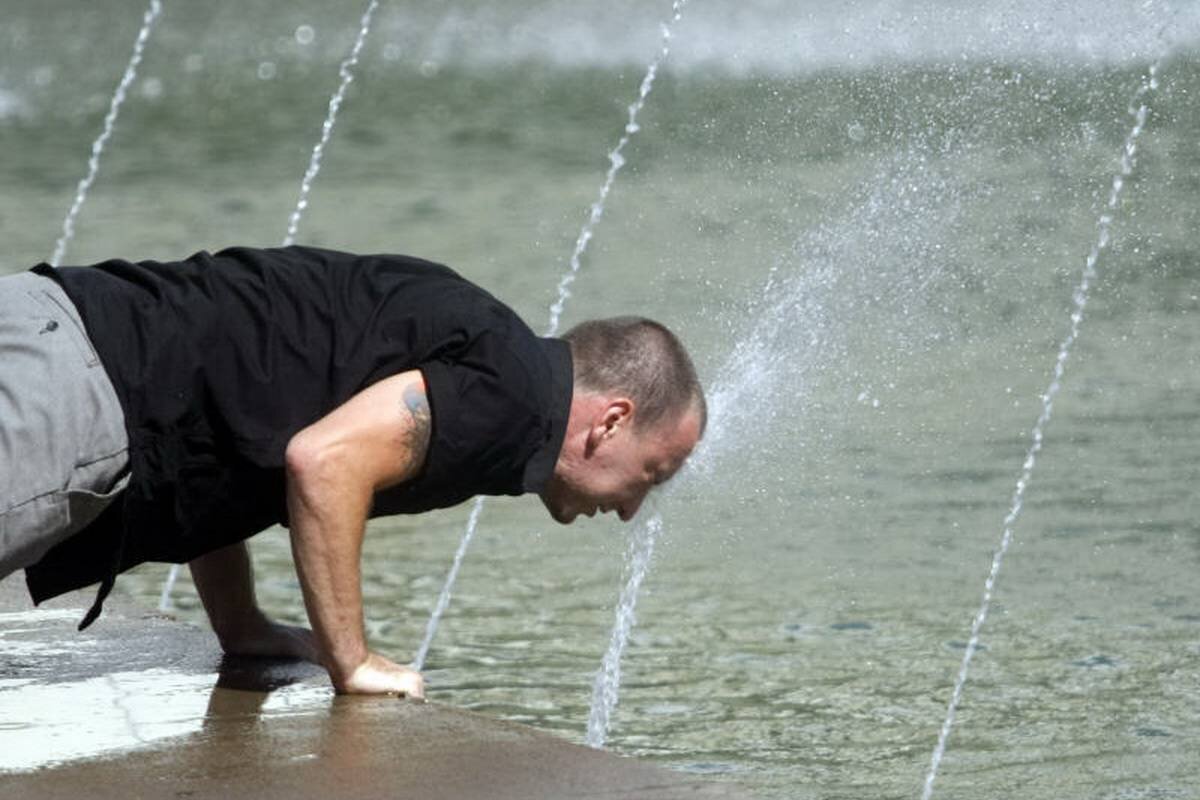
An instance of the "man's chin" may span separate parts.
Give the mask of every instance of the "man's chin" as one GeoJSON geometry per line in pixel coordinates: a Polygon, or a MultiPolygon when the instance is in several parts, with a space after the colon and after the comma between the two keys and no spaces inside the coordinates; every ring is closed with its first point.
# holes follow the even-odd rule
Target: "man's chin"
{"type": "Polygon", "coordinates": [[[574,522],[578,515],[578,511],[568,511],[554,505],[543,496],[542,501],[548,512],[555,521],[563,525],[568,525],[574,522]]]}

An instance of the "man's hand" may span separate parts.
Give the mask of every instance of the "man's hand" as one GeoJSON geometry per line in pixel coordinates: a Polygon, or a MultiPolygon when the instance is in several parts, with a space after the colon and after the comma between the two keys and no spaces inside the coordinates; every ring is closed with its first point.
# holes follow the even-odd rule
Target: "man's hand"
{"type": "Polygon", "coordinates": [[[321,664],[319,652],[313,632],[307,628],[274,623],[264,615],[260,615],[259,621],[241,628],[237,633],[221,638],[222,649],[228,655],[273,658],[294,658],[317,664],[321,664]]]}
{"type": "Polygon", "coordinates": [[[313,632],[302,627],[284,625],[273,622],[258,608],[254,590],[252,566],[245,543],[239,543],[208,553],[189,563],[192,577],[223,651],[230,655],[295,658],[320,664],[319,652],[313,632]]]}
{"type": "Polygon", "coordinates": [[[375,653],[369,653],[366,661],[356,668],[340,686],[335,685],[335,689],[340,693],[349,694],[394,694],[415,699],[424,700],[424,682],[420,673],[402,665],[395,663],[375,653]]]}

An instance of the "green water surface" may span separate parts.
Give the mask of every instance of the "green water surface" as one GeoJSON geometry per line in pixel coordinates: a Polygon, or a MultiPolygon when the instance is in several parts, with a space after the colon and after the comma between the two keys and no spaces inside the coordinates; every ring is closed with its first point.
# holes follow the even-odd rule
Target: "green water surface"
{"type": "MultiPolygon", "coordinates": [[[[1072,59],[1048,46],[1043,58],[964,38],[963,59],[920,59],[749,70],[687,58],[723,17],[697,3],[672,40],[682,67],[661,72],[563,320],[642,312],[671,324],[692,347],[706,382],[728,398],[697,461],[659,501],[666,529],[638,606],[610,748],[741,783],[762,798],[917,797],[1069,315],[1073,292],[1133,121],[1126,108],[1146,72],[1148,58],[1072,59]]],[[[1200,798],[1200,202],[1200,57],[1185,41],[1168,54],[1074,351],[964,695],[935,794],[963,798],[1200,798]]],[[[620,4],[631,32],[648,36],[642,60],[565,60],[525,49],[482,63],[470,54],[504,34],[521,43],[578,33],[569,27],[520,34],[504,19],[461,33],[434,59],[413,26],[449,24],[428,10],[384,6],[314,189],[299,241],[359,251],[406,252],[446,262],[493,291],[539,329],[653,48],[662,4],[620,4]]],[[[183,257],[200,248],[279,243],[359,12],[358,4],[167,4],[65,261],[183,257]]],[[[615,520],[556,527],[533,498],[490,502],[427,667],[430,697],[583,740],[593,679],[606,645],[621,577],[624,536],[615,520]]],[[[0,2],[0,270],[18,271],[48,257],[140,20],[140,2],[97,4],[0,2]]],[[[468,507],[371,524],[364,561],[368,625],[374,646],[403,661],[413,656],[467,517],[468,507]]],[[[299,621],[304,614],[284,532],[271,530],[254,540],[262,601],[273,614],[299,621]]],[[[122,590],[155,603],[166,567],[150,564],[121,579],[122,590]]],[[[186,619],[203,618],[188,585],[176,600],[186,619]]],[[[1134,15],[1136,4],[1093,2],[1095,14],[1134,15]]],[[[938,4],[914,3],[914,40],[938,4]]],[[[800,11],[779,24],[804,26],[800,11]]]]}

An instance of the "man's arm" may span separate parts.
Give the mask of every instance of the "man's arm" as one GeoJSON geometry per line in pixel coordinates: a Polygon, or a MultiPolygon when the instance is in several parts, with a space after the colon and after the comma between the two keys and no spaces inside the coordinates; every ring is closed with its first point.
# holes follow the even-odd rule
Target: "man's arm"
{"type": "Polygon", "coordinates": [[[189,563],[193,581],[224,652],[231,655],[240,655],[299,658],[319,663],[318,651],[312,632],[304,628],[273,623],[258,607],[254,589],[252,564],[245,543],[238,543],[201,556],[189,563]]]}
{"type": "Polygon", "coordinates": [[[431,421],[423,377],[416,370],[396,375],[372,385],[293,437],[287,448],[287,498],[293,554],[308,613],[322,661],[338,693],[395,693],[423,697],[423,684],[419,674],[367,650],[363,621],[360,559],[364,530],[374,493],[414,477],[424,463],[431,432],[431,421]]]}

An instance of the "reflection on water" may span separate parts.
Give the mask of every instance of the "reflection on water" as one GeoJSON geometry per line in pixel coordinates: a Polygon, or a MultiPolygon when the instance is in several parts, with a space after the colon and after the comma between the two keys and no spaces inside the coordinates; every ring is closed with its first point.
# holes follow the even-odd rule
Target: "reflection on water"
{"type": "Polygon", "coordinates": [[[0,699],[7,719],[0,730],[0,769],[8,771],[32,770],[62,762],[132,749],[165,738],[199,731],[216,676],[178,675],[166,669],[134,672],[122,672],[78,682],[40,684],[30,681],[0,681],[0,699]]]}
{"type": "MultiPolygon", "coordinates": [[[[299,662],[263,659],[217,658],[212,641],[200,631],[165,622],[111,617],[84,635],[73,630],[85,609],[66,608],[0,613],[0,771],[14,773],[146,748],[183,736],[200,733],[233,720],[281,718],[328,708],[333,693],[319,669],[299,662]],[[140,662],[159,665],[134,670],[140,662]],[[193,658],[179,662],[184,650],[193,658]]],[[[5,596],[19,590],[12,585],[5,585],[5,596]]]]}
{"type": "MultiPolygon", "coordinates": [[[[226,723],[308,713],[327,708],[334,693],[325,685],[283,683],[260,666],[241,664],[220,673],[195,675],[181,674],[167,668],[115,673],[80,681],[41,683],[35,680],[0,680],[0,771],[17,772],[34,770],[75,760],[110,755],[161,743],[167,739],[211,730],[226,723]]],[[[59,647],[25,647],[22,653],[39,656],[61,653],[59,647]]]]}

